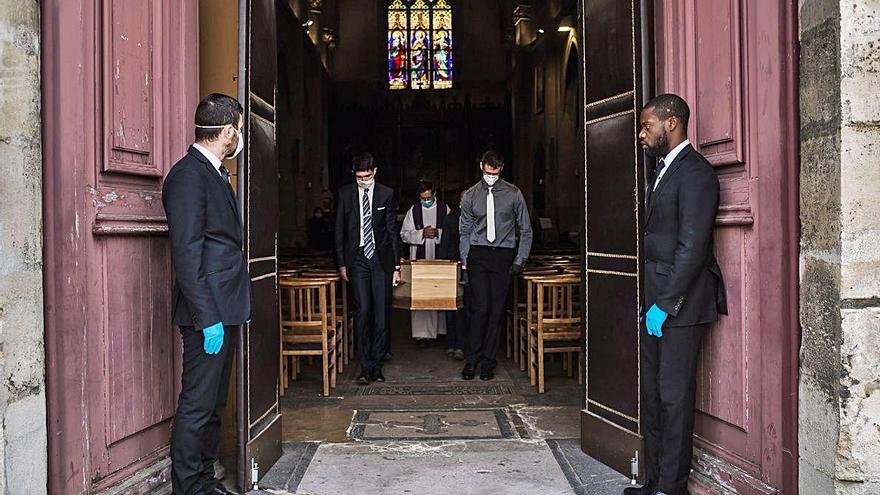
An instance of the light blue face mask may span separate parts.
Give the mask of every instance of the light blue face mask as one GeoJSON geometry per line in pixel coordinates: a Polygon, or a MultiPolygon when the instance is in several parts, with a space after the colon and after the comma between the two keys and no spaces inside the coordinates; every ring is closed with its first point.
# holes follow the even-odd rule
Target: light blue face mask
{"type": "Polygon", "coordinates": [[[425,208],[429,208],[434,205],[435,200],[432,198],[433,199],[425,200],[421,200],[422,204],[425,208]]]}

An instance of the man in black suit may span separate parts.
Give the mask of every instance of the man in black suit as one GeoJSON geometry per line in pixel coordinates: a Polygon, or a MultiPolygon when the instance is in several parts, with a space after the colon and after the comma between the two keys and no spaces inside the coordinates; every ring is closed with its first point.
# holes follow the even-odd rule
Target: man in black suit
{"type": "Polygon", "coordinates": [[[644,237],[645,248],[643,318],[646,334],[640,338],[641,356],[642,419],[645,442],[646,484],[643,488],[626,488],[625,494],[677,495],[686,494],[692,455],[697,360],[702,336],[708,327],[727,311],[722,276],[713,252],[713,229],[719,201],[719,182],[711,164],[691,146],[686,136],[690,111],[686,102],[676,95],[664,94],[652,99],[641,112],[639,142],[647,154],[658,159],[657,172],[647,186],[644,237]]]}
{"type": "Polygon", "coordinates": [[[386,353],[389,336],[389,322],[387,307],[391,284],[399,282],[400,276],[398,234],[396,230],[397,206],[392,189],[376,182],[378,170],[374,164],[372,154],[361,153],[353,157],[353,172],[357,183],[343,186],[338,190],[335,237],[336,262],[343,279],[350,282],[353,294],[356,353],[361,365],[361,372],[357,379],[358,385],[365,385],[372,381],[385,382],[381,362],[386,353]]]}
{"type": "Polygon", "coordinates": [[[172,431],[171,446],[173,493],[181,495],[227,493],[215,478],[213,465],[219,456],[221,418],[226,402],[229,378],[239,326],[249,321],[251,306],[250,279],[243,251],[243,231],[236,199],[229,180],[229,174],[221,160],[234,158],[242,149],[243,110],[239,102],[226,95],[210,94],[199,103],[195,116],[195,142],[184,157],[175,164],[164,181],[162,198],[167,217],[175,280],[172,297],[174,324],[180,327],[183,343],[182,385],[172,431]]]}

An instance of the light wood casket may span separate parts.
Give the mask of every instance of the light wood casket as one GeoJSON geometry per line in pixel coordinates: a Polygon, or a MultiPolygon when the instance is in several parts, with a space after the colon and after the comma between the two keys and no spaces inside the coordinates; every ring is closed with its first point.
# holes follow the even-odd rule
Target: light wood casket
{"type": "Polygon", "coordinates": [[[454,310],[463,307],[463,287],[459,282],[459,263],[455,261],[443,260],[412,260],[404,262],[401,266],[401,283],[393,289],[392,306],[397,309],[420,310],[454,310]]]}

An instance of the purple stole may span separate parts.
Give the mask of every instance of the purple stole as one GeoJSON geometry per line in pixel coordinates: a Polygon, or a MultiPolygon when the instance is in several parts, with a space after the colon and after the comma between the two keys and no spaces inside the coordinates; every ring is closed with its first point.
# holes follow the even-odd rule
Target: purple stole
{"type": "MultiPolygon", "coordinates": [[[[416,230],[420,230],[424,229],[424,225],[421,200],[413,206],[413,218],[416,230]]],[[[441,229],[447,213],[447,207],[442,201],[436,200],[434,205],[437,209],[437,223],[434,227],[438,229],[441,229]]],[[[426,255],[426,249],[424,243],[417,246],[416,256],[415,259],[425,259],[426,255]]]]}

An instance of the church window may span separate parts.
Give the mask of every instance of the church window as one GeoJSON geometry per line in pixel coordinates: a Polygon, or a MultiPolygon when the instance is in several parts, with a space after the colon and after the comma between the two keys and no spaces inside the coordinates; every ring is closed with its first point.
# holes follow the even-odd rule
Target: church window
{"type": "Polygon", "coordinates": [[[388,6],[388,72],[389,88],[393,90],[410,89],[446,89],[452,87],[453,73],[452,40],[452,10],[447,0],[391,0],[388,6]]]}

